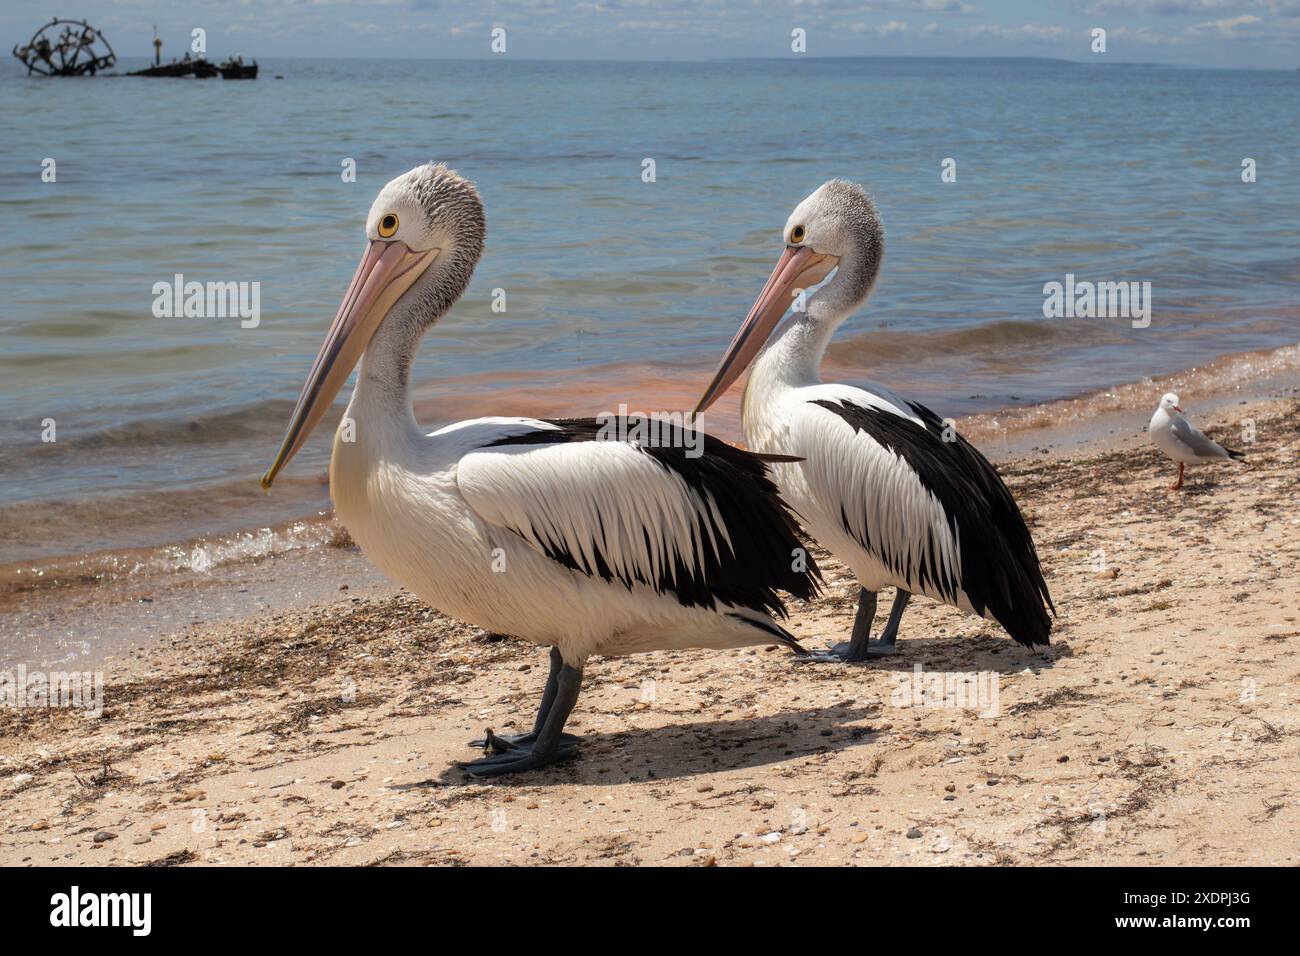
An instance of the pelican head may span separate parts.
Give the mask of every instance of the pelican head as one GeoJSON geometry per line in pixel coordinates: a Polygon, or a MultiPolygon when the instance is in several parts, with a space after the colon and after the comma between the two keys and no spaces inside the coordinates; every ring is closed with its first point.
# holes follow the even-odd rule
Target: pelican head
{"type": "Polygon", "coordinates": [[[306,381],[277,456],[260,481],[268,490],[277,475],[298,451],[330,406],[382,324],[401,323],[403,331],[416,339],[437,317],[445,313],[467,286],[482,249],[485,235],[485,219],[481,201],[472,183],[442,165],[427,164],[417,167],[389,182],[375,199],[366,220],[367,247],[306,381]]]}
{"type": "Polygon", "coordinates": [[[821,303],[835,315],[845,315],[865,301],[876,278],[883,255],[883,229],[872,200],[858,184],[836,179],[826,182],[798,205],[786,222],[783,232],[784,251],[763,289],[731,343],[719,367],[696,408],[696,414],[704,411],[720,397],[754,360],[800,292],[819,284],[837,269],[837,275],[823,291],[827,301],[821,303]]]}
{"type": "Polygon", "coordinates": [[[1173,411],[1181,413],[1184,412],[1180,405],[1178,396],[1173,392],[1165,394],[1161,399],[1159,407],[1167,412],[1173,411]]]}

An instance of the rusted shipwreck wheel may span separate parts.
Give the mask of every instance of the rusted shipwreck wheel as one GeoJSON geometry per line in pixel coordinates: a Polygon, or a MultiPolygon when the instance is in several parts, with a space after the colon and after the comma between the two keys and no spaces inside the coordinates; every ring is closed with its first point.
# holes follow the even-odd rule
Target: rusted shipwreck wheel
{"type": "Polygon", "coordinates": [[[56,18],[38,30],[28,44],[13,48],[13,55],[26,65],[29,75],[34,73],[51,76],[70,76],[93,75],[114,65],[116,57],[106,38],[86,21],[67,20],[56,18]]]}

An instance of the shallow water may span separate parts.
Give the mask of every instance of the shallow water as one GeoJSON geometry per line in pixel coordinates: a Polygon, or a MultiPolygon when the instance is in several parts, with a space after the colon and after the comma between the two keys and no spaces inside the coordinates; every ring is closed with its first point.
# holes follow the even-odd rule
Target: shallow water
{"type": "Polygon", "coordinates": [[[642,411],[685,407],[695,398],[778,254],[781,226],[797,201],[833,174],[862,181],[875,194],[887,231],[887,263],[871,304],[843,328],[828,357],[837,379],[882,379],[951,416],[1024,405],[1184,368],[1226,353],[1294,343],[1298,337],[1300,73],[1215,71],[1016,60],[807,60],[677,63],[266,61],[257,83],[141,79],[27,80],[7,64],[0,71],[0,106],[21,128],[0,141],[0,277],[0,402],[0,565],[106,549],[146,548],[219,532],[282,523],[326,507],[326,437],[315,438],[268,498],[257,491],[304,376],[360,253],[363,214],[386,179],[433,157],[477,180],[488,210],[489,246],[467,296],[428,338],[415,372],[421,415],[430,425],[479,413],[590,414],[623,402],[642,411]],[[1139,330],[1123,319],[1044,319],[1043,284],[1073,273],[1081,279],[1152,282],[1152,325],[1139,330]],[[261,321],[154,318],[152,285],[180,272],[188,279],[261,282],[261,321]],[[1257,159],[1259,182],[1241,183],[1240,161],[1257,159]],[[957,182],[940,182],[942,158],[957,158],[957,182]],[[57,183],[40,182],[40,160],[57,160],[57,183]],[[656,159],[657,182],[641,182],[642,158],[656,159]],[[357,183],[341,181],[340,162],[356,159],[357,183]],[[490,310],[494,288],[507,290],[507,313],[490,310]],[[55,420],[57,442],[41,441],[44,420],[55,420]]]}

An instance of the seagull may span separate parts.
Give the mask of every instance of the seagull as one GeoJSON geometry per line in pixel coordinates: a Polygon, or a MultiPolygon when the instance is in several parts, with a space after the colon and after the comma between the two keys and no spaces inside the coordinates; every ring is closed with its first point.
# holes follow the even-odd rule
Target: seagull
{"type": "Polygon", "coordinates": [[[783,229],[784,251],[763,290],[730,345],[695,412],[703,412],[753,363],[743,399],[743,426],[749,449],[802,459],[775,463],[772,468],[783,497],[801,517],[806,531],[854,571],[862,590],[850,640],[817,659],[855,661],[895,652],[900,620],[912,594],[920,594],[996,621],[1022,646],[1049,644],[1051,622],[1044,603],[1054,611],[1030,532],[1011,494],[991,464],[951,425],[926,407],[876,383],[861,388],[821,382],[819,365],[834,331],[868,298],[883,260],[883,230],[873,202],[859,185],[832,179],[798,205],[783,229]],[[869,639],[879,589],[894,586],[895,600],[879,641],[869,639]],[[776,331],[793,299],[794,315],[776,331]]]}
{"type": "Polygon", "coordinates": [[[1229,449],[1207,437],[1187,420],[1176,393],[1165,393],[1150,421],[1148,429],[1152,442],[1166,455],[1178,463],[1178,478],[1168,489],[1175,492],[1183,487],[1185,465],[1219,459],[1244,460],[1244,453],[1229,449]]]}
{"type": "Polygon", "coordinates": [[[266,489],[303,445],[359,362],[361,369],[333,442],[329,487],[337,516],[366,555],[387,575],[450,617],[550,648],[550,671],[532,732],[514,736],[488,734],[478,744],[491,754],[461,765],[478,777],[538,768],[575,754],[577,738],[562,731],[576,702],[587,658],[658,650],[780,644],[804,653],[779,620],[787,615],[780,590],[806,600],[818,593],[819,571],[800,543],[796,521],[777,493],[763,458],[669,421],[633,416],[562,419],[490,417],[461,421],[428,433],[417,424],[409,395],[410,368],[422,337],[463,295],[484,246],[486,216],[473,184],[444,166],[429,164],[398,177],[382,188],[367,217],[365,253],[310,372],[275,460],[261,481],[266,489]]]}

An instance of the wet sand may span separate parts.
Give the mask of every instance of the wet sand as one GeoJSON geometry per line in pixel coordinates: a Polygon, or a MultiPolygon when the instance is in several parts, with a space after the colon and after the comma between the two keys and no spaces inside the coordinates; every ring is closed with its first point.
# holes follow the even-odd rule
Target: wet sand
{"type": "MultiPolygon", "coordinates": [[[[389,584],[324,577],[302,607],[289,600],[242,618],[187,627],[105,664],[105,713],[97,720],[63,709],[0,709],[0,864],[673,864],[1277,864],[1300,863],[1295,700],[1300,669],[1300,518],[1295,517],[1300,391],[1280,385],[1265,399],[1186,403],[1210,434],[1240,446],[1244,420],[1255,423],[1248,464],[1197,467],[1180,495],[1166,491],[1175,471],[1130,425],[1149,416],[1147,389],[1114,399],[1129,427],[1100,425],[1086,442],[1026,451],[1001,460],[1000,468],[1030,521],[1060,615],[1047,652],[1024,651],[993,625],[923,600],[912,603],[895,658],[860,666],[797,664],[782,650],[665,653],[591,661],[570,729],[584,737],[578,760],[509,780],[474,782],[451,764],[476,755],[467,742],[487,727],[502,731],[530,724],[546,669],[538,649],[450,621],[389,584]],[[982,674],[987,694],[971,709],[906,701],[919,666],[923,675],[982,674]]],[[[792,609],[791,628],[810,649],[842,639],[851,624],[856,588],[828,559],[827,593],[792,609]]],[[[283,559],[266,559],[246,573],[274,580],[283,559]]]]}

